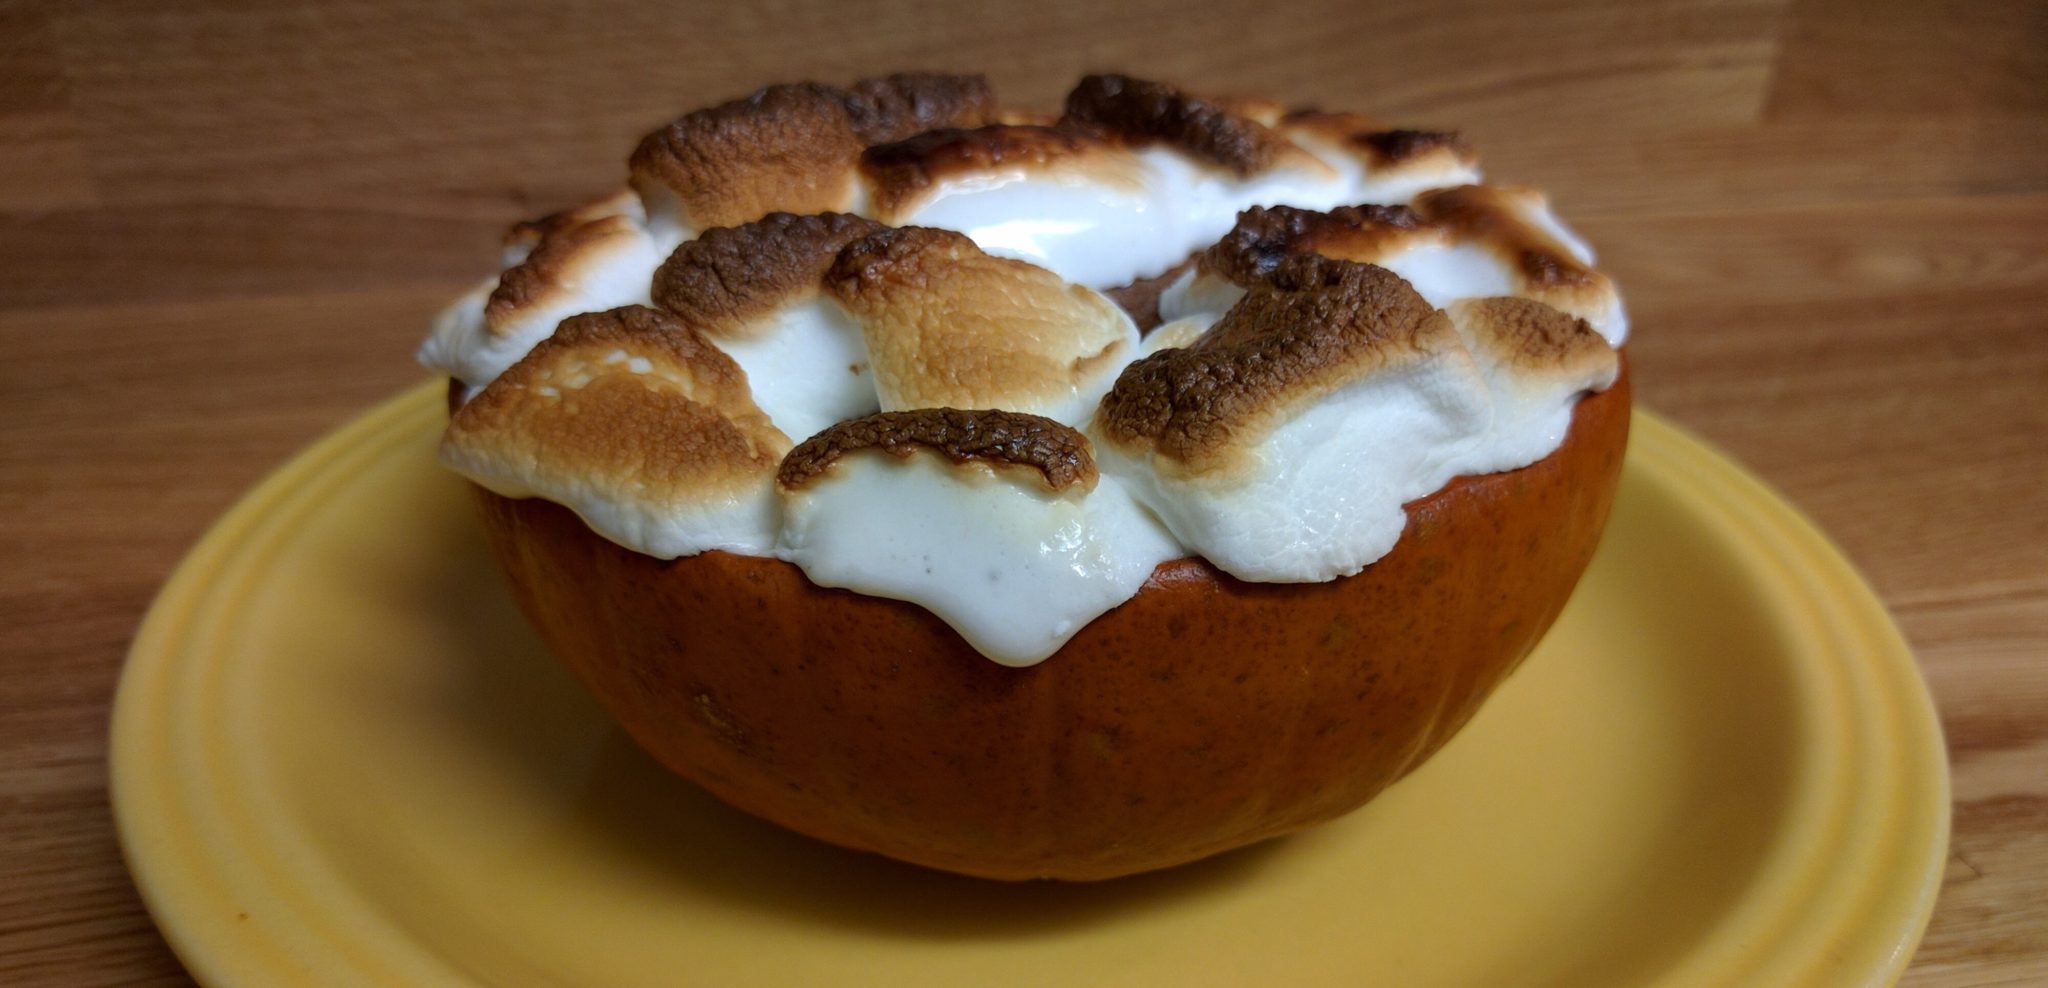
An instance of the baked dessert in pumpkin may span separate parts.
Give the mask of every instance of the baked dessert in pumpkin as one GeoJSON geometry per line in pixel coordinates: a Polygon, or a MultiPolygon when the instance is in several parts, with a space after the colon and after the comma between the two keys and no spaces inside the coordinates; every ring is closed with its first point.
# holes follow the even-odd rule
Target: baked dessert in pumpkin
{"type": "Polygon", "coordinates": [[[486,531],[527,618],[632,736],[664,764],[741,809],[831,842],[974,876],[1093,880],[1174,865],[1311,825],[1357,808],[1442,746],[1544,634],[1593,553],[1618,479],[1630,416],[1620,296],[1538,192],[1480,184],[1473,151],[1452,133],[1388,129],[1360,116],[1208,96],[1117,75],[1084,78],[1056,117],[1001,108],[979,76],[901,75],[841,86],[789,84],[687,115],[645,139],[631,157],[628,190],[513,229],[501,270],[437,319],[420,358],[452,379],[443,461],[478,485],[486,531]]]}

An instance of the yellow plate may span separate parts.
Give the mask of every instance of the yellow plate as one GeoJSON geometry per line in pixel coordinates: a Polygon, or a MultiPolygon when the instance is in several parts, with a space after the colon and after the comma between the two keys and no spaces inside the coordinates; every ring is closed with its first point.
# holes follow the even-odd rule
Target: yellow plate
{"type": "Polygon", "coordinates": [[[262,484],[203,540],[164,589],[137,638],[120,688],[113,722],[113,792],[123,846],[147,904],[180,957],[202,981],[220,985],[1206,985],[1817,985],[1889,983],[1905,965],[1931,910],[1948,836],[1947,764],[1930,703],[1907,648],[1861,579],[1810,525],[1739,468],[1653,416],[1639,414],[1622,491],[1602,550],[1555,631],[1473,722],[1425,768],[1356,814],[1306,834],[1169,872],[1095,886],[991,885],[818,845],[727,809],[641,756],[526,631],[485,554],[462,486],[432,463],[442,391],[425,385],[330,435],[262,484]]]}

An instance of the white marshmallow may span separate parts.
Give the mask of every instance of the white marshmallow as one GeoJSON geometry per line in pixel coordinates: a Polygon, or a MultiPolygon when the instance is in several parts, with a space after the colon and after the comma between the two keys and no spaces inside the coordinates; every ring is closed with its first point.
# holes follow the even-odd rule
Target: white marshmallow
{"type": "Polygon", "coordinates": [[[1047,658],[1090,621],[1134,595],[1159,563],[1183,555],[1178,544],[1112,478],[1102,477],[1092,492],[1051,493],[1027,474],[1021,479],[976,463],[954,465],[935,453],[919,450],[902,459],[876,450],[850,452],[826,475],[793,492],[786,491],[780,554],[801,567],[814,583],[917,603],[948,623],[981,653],[1004,665],[1028,666],[1047,658]]]}
{"type": "Polygon", "coordinates": [[[1179,541],[1235,577],[1254,582],[1318,582],[1355,573],[1389,552],[1405,528],[1404,503],[1435,491],[1449,481],[1490,426],[1491,409],[1482,380],[1468,358],[1454,352],[1411,367],[1369,375],[1325,397],[1277,427],[1249,452],[1249,463],[1222,476],[1184,476],[1132,456],[1112,443],[1097,442],[1097,457],[1104,474],[1123,478],[1139,501],[1151,509],[1179,541]]]}
{"type": "MultiPolygon", "coordinates": [[[[1508,299],[1481,299],[1451,305],[1445,310],[1485,382],[1493,409],[1487,434],[1461,457],[1456,474],[1477,475],[1521,468],[1545,458],[1562,444],[1571,425],[1573,409],[1585,393],[1606,390],[1619,374],[1619,361],[1612,349],[1580,330],[1565,335],[1575,340],[1571,350],[1552,354],[1539,365],[1518,364],[1515,355],[1503,350],[1502,336],[1515,340],[1515,333],[1496,333],[1491,323],[1500,317],[1488,309],[1508,299]]],[[[1569,318],[1554,314],[1560,324],[1569,318]]]]}
{"type": "Polygon", "coordinates": [[[881,410],[859,324],[831,299],[814,295],[775,313],[765,325],[738,339],[712,337],[712,343],[732,357],[746,373],[754,401],[792,442],[799,442],[840,421],[864,416],[881,410]]]}
{"type": "MultiPolygon", "coordinates": [[[[490,278],[438,315],[415,359],[477,388],[487,384],[554,332],[559,323],[570,316],[649,302],[653,272],[667,254],[637,223],[625,235],[596,244],[559,269],[561,277],[545,295],[494,328],[487,325],[484,311],[499,278],[490,278]]],[[[528,259],[523,254],[514,267],[528,259]]],[[[519,249],[508,248],[508,257],[519,249]]]]}
{"type": "Polygon", "coordinates": [[[1203,313],[1164,322],[1144,337],[1139,357],[1148,356],[1161,350],[1187,347],[1197,340],[1213,326],[1217,318],[1214,314],[1203,313]]]}
{"type": "Polygon", "coordinates": [[[594,532],[624,547],[659,559],[673,559],[715,549],[753,556],[772,556],[782,522],[771,475],[763,474],[758,483],[741,491],[707,497],[655,498],[610,477],[580,477],[564,471],[522,476],[504,469],[501,464],[475,461],[461,453],[443,448],[443,464],[493,492],[509,498],[540,497],[573,510],[594,532]]]}

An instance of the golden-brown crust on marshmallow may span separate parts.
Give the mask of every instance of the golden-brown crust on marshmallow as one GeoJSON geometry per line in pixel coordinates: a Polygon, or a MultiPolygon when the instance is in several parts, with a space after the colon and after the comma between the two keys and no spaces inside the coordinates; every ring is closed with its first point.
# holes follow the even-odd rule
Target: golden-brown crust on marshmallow
{"type": "Polygon", "coordinates": [[[1472,145],[1457,131],[1409,129],[1390,129],[1364,132],[1353,137],[1351,143],[1366,150],[1377,167],[1387,168],[1429,157],[1443,155],[1468,163],[1475,157],[1472,145]]]}
{"type": "Polygon", "coordinates": [[[1274,127],[1284,121],[1290,115],[1290,110],[1284,103],[1267,97],[1245,96],[1210,97],[1210,101],[1231,114],[1248,119],[1268,128],[1274,127]]]}
{"type": "Polygon", "coordinates": [[[1290,111],[1276,126],[1283,134],[1303,134],[1361,154],[1374,169],[1382,170],[1420,163],[1426,160],[1470,166],[1476,162],[1476,150],[1459,132],[1450,130],[1390,128],[1375,118],[1356,113],[1305,108],[1290,111]]]}
{"type": "Polygon", "coordinates": [[[1585,320],[1573,317],[1540,302],[1514,297],[1471,298],[1453,303],[1446,311],[1469,348],[1495,365],[1514,371],[1516,375],[1598,382],[1596,389],[1603,389],[1619,374],[1619,355],[1585,320]]]}
{"type": "Polygon", "coordinates": [[[1128,318],[1102,295],[1067,283],[1049,271],[1024,262],[987,255],[957,231],[906,226],[882,230],[846,247],[826,277],[826,289],[861,322],[876,386],[884,409],[1017,407],[1058,399],[1103,365],[1122,356],[1129,343],[1128,318]]]}
{"type": "Polygon", "coordinates": [[[1028,468],[1052,491],[1061,492],[1077,486],[1083,492],[1093,489],[1098,476],[1087,438],[1074,429],[1044,417],[1008,411],[931,408],[877,414],[836,424],[802,443],[784,458],[776,479],[783,490],[799,490],[826,474],[843,455],[863,450],[877,450],[902,459],[919,450],[931,451],[956,464],[979,463],[996,469],[1028,468]]]}
{"type": "Polygon", "coordinates": [[[686,323],[715,338],[741,339],[763,324],[762,318],[783,306],[816,292],[840,251],[850,243],[883,229],[883,225],[862,217],[840,213],[799,215],[777,212],[741,226],[715,228],[681,245],[655,272],[652,285],[652,301],[686,323]]]}
{"type": "Polygon", "coordinates": [[[895,142],[932,129],[979,126],[995,121],[999,111],[992,89],[984,76],[929,73],[900,73],[858,81],[849,88],[843,101],[856,137],[865,145],[895,142]]]}
{"type": "Polygon", "coordinates": [[[862,147],[848,122],[840,91],[814,82],[769,86],[739,100],[692,112],[644,138],[629,159],[635,187],[651,200],[663,189],[678,199],[685,220],[698,228],[743,223],[771,211],[815,212],[847,208],[851,193],[850,164],[862,147]]]}
{"type": "Polygon", "coordinates": [[[1290,110],[1276,124],[1281,130],[1311,134],[1331,143],[1341,144],[1348,142],[1358,135],[1386,129],[1377,118],[1351,111],[1335,111],[1314,107],[1303,107],[1290,110]]]}
{"type": "Polygon", "coordinates": [[[637,214],[641,207],[637,195],[629,188],[622,188],[602,198],[532,220],[515,223],[504,236],[504,247],[515,250],[530,251],[536,248],[550,235],[609,217],[637,214]]]}
{"type": "Polygon", "coordinates": [[[1342,259],[1359,259],[1379,256],[1395,242],[1425,228],[1425,217],[1406,206],[1394,205],[1343,206],[1325,212],[1286,206],[1254,207],[1241,213],[1231,231],[1197,257],[1199,270],[1245,286],[1262,280],[1287,257],[1299,254],[1317,253],[1342,259]]]}
{"type": "Polygon", "coordinates": [[[1448,319],[1431,306],[1402,279],[1381,268],[1302,253],[1282,260],[1209,330],[1185,348],[1161,350],[1128,366],[1103,401],[1096,422],[1104,438],[1123,447],[1143,447],[1195,474],[1229,467],[1279,423],[1307,404],[1347,382],[1381,369],[1405,366],[1461,345],[1448,319]]]}
{"type": "Polygon", "coordinates": [[[1606,283],[1605,277],[1573,256],[1569,248],[1538,227],[1518,216],[1518,210],[1542,202],[1541,193],[1517,187],[1469,185],[1426,192],[1416,199],[1416,208],[1434,224],[1460,239],[1483,243],[1513,265],[1531,288],[1589,289],[1606,283]]]}
{"type": "Polygon", "coordinates": [[[976,128],[941,128],[898,141],[868,148],[861,156],[861,167],[868,179],[872,205],[884,217],[898,216],[937,184],[966,174],[1014,169],[1037,170],[1064,167],[1090,167],[1110,181],[1121,180],[1134,185],[1138,180],[1135,163],[1126,157],[1108,154],[1115,147],[1096,131],[1070,126],[1000,124],[976,128]]]}
{"type": "MultiPolygon", "coordinates": [[[[1112,74],[1086,76],[1066,98],[1064,123],[1106,130],[1133,144],[1164,143],[1194,157],[1222,167],[1241,179],[1252,176],[1291,158],[1308,158],[1298,147],[1252,117],[1232,110],[1232,102],[1203,99],[1166,84],[1112,74]]],[[[1255,109],[1252,105],[1239,100],[1239,107],[1255,109]]]]}
{"type": "Polygon", "coordinates": [[[665,193],[677,200],[685,221],[698,229],[744,223],[773,211],[808,213],[847,209],[851,204],[855,162],[865,145],[897,140],[934,127],[981,125],[995,115],[993,96],[982,76],[907,74],[860,81],[847,89],[813,82],[770,86],[741,99],[690,113],[644,138],[630,159],[634,186],[652,201],[665,193]]]}
{"type": "Polygon", "coordinates": [[[531,250],[521,262],[504,271],[484,306],[484,324],[487,331],[499,336],[522,314],[549,303],[555,295],[568,293],[587,265],[598,264],[605,256],[637,240],[641,236],[637,220],[629,215],[577,216],[583,210],[572,210],[513,228],[507,243],[532,242],[531,250]]]}
{"type": "Polygon", "coordinates": [[[1242,213],[1234,230],[1200,256],[1197,274],[1224,278],[1242,287],[1254,283],[1285,256],[1307,253],[1377,265],[1421,241],[1474,244],[1490,252],[1511,269],[1520,293],[1576,316],[1589,316],[1613,307],[1617,293],[1608,277],[1580,259],[1569,246],[1526,217],[1543,206],[1541,193],[1514,187],[1467,185],[1421,193],[1411,207],[1393,206],[1342,207],[1324,213],[1283,207],[1258,207],[1242,213]]]}
{"type": "Polygon", "coordinates": [[[752,401],[744,374],[734,361],[687,326],[652,308],[632,306],[568,318],[555,333],[453,414],[443,440],[443,456],[469,472],[510,478],[525,486],[545,487],[548,475],[629,487],[658,502],[711,497],[759,483],[773,471],[790,444],[752,401]]]}

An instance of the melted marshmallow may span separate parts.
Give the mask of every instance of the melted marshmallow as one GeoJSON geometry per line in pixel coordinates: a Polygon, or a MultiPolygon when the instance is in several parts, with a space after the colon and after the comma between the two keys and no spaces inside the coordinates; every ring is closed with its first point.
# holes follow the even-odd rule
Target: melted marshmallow
{"type": "Polygon", "coordinates": [[[1459,472],[1489,428],[1492,410],[1482,380],[1469,360],[1434,359],[1409,369],[1366,377],[1315,403],[1275,429],[1249,452],[1249,462],[1224,478],[1184,476],[1131,456],[1113,443],[1097,442],[1095,450],[1104,475],[1122,477],[1137,498],[1160,518],[1179,541],[1235,577],[1254,582],[1319,582],[1355,573],[1390,552],[1407,524],[1403,504],[1439,489],[1459,472]]]}
{"type": "Polygon", "coordinates": [[[837,422],[868,415],[880,409],[859,324],[829,298],[813,297],[775,312],[769,324],[740,339],[714,338],[710,342],[733,358],[745,372],[756,403],[791,441],[798,443],[837,422]]]}
{"type": "MultiPolygon", "coordinates": [[[[1481,177],[1476,165],[1462,161],[1445,162],[1440,168],[1406,167],[1378,170],[1370,168],[1360,155],[1306,128],[1286,128],[1288,138],[1333,168],[1341,185],[1352,192],[1344,201],[1312,208],[1327,209],[1337,205],[1394,204],[1406,203],[1422,192],[1439,188],[1478,183],[1481,177]]],[[[1256,205],[1300,205],[1295,203],[1261,202],[1256,205]]]]}
{"type": "Polygon", "coordinates": [[[1493,407],[1489,426],[1482,440],[1471,445],[1459,458],[1457,473],[1475,475],[1518,469],[1543,459],[1562,444],[1571,424],[1573,410],[1582,395],[1612,386],[1619,372],[1619,361],[1613,349],[1599,345],[1580,328],[1560,329],[1569,317],[1551,314],[1553,331],[1544,359],[1536,367],[1519,361],[1513,345],[1537,334],[1496,328],[1511,319],[1500,314],[1515,307],[1501,299],[1481,299],[1451,304],[1445,310],[1484,381],[1493,407]]]}
{"type": "MultiPolygon", "coordinates": [[[[636,222],[629,234],[582,258],[564,280],[542,299],[520,309],[496,327],[487,326],[486,309],[499,278],[491,277],[435,317],[428,337],[417,353],[419,363],[444,371],[474,388],[486,385],[551,335],[563,320],[572,316],[650,302],[652,274],[669,251],[636,222]]],[[[527,249],[507,248],[508,269],[526,261],[527,249]]]]}
{"type": "Polygon", "coordinates": [[[1033,474],[972,464],[953,465],[935,453],[919,450],[902,459],[872,449],[847,455],[828,476],[785,496],[785,517],[778,554],[802,567],[813,583],[917,603],[944,620],[985,656],[1008,666],[1030,666],[1054,653],[1083,626],[1135,594],[1159,563],[1184,555],[1180,547],[1112,478],[1102,477],[1092,492],[1049,493],[1033,474]]]}
{"type": "Polygon", "coordinates": [[[651,501],[602,478],[594,482],[556,477],[533,483],[510,473],[481,470],[457,457],[444,453],[443,462],[478,484],[506,498],[540,497],[571,509],[596,533],[619,545],[659,559],[673,559],[715,549],[752,556],[772,556],[782,523],[769,476],[765,475],[751,487],[703,498],[651,501]]]}
{"type": "MultiPolygon", "coordinates": [[[[1518,286],[1511,269],[1496,254],[1480,245],[1419,238],[1374,263],[1401,276],[1431,305],[1440,308],[1465,299],[1515,295],[1518,286]]],[[[1192,269],[1163,291],[1159,302],[1162,319],[1175,320],[1196,316],[1218,317],[1245,295],[1245,289],[1221,277],[1201,277],[1192,269]]]]}
{"type": "Polygon", "coordinates": [[[1076,283],[1103,289],[1158,275],[1229,232],[1240,212],[1255,205],[1287,205],[1320,210],[1346,204],[1405,202],[1418,191],[1476,179],[1476,171],[1464,166],[1435,173],[1407,170],[1386,178],[1371,172],[1353,155],[1332,149],[1327,160],[1310,159],[1241,179],[1166,147],[1137,151],[1134,175],[1022,170],[970,173],[943,180],[914,207],[895,219],[901,225],[935,226],[964,233],[990,254],[1029,261],[1076,283]]]}
{"type": "MultiPolygon", "coordinates": [[[[1092,491],[1054,491],[1011,468],[954,464],[927,450],[901,458],[873,450],[850,453],[827,475],[792,492],[760,476],[715,492],[663,494],[628,473],[602,477],[508,450],[499,462],[447,454],[452,465],[504,496],[539,496],[570,506],[601,536],[665,559],[713,548],[790,559],[818,583],[917,603],[939,616],[984,654],[1006,665],[1030,665],[1053,653],[1085,624],[1135,594],[1160,562],[1198,552],[1240,579],[1310,583],[1356,572],[1390,551],[1407,523],[1403,506],[1462,474],[1511,469],[1539,460],[1561,444],[1579,395],[1612,383],[1611,366],[1533,374],[1487,342],[1457,307],[1467,300],[1517,294],[1518,276],[1508,260],[1481,245],[1426,235],[1404,239],[1379,263],[1409,281],[1429,304],[1447,309],[1470,350],[1352,381],[1279,422],[1228,475],[1189,476],[1106,442],[1094,444],[1100,473],[1092,491]]],[[[1459,156],[1383,166],[1312,127],[1279,129],[1308,155],[1242,178],[1163,145],[1126,152],[1133,167],[1083,170],[993,168],[947,176],[888,221],[961,231],[989,254],[1028,261],[1079,285],[1105,289],[1164,273],[1229,232],[1241,210],[1259,204],[1325,210],[1340,205],[1408,203],[1423,191],[1478,182],[1478,171],[1459,156]]],[[[632,237],[613,241],[511,317],[484,318],[497,278],[488,279],[438,317],[419,358],[480,390],[551,333],[564,316],[648,300],[651,273],[677,245],[698,235],[671,190],[640,186],[632,237]]],[[[787,306],[757,335],[710,341],[739,366],[761,414],[792,442],[883,407],[860,322],[822,296],[787,306]]],[[[1127,360],[1195,343],[1245,292],[1234,284],[1190,270],[1160,297],[1167,323],[1053,397],[997,404],[1083,425],[1127,360]]],[[[1537,199],[1514,207],[1524,220],[1587,265],[1593,253],[1537,199]]],[[[1610,295],[1582,317],[1617,347],[1628,330],[1618,299],[1610,295]]],[[[835,209],[877,217],[871,191],[849,171],[835,209]]],[[[625,352],[603,355],[602,369],[642,375],[661,369],[625,352]]],[[[572,394],[580,379],[534,385],[550,401],[572,394]]],[[[530,246],[510,246],[503,266],[525,262],[530,246]]]]}
{"type": "MultiPolygon", "coordinates": [[[[1428,234],[1391,239],[1387,253],[1370,261],[1401,276],[1432,305],[1442,309],[1467,299],[1529,295],[1509,259],[1484,244],[1428,234]]],[[[1159,300],[1160,317],[1169,321],[1197,315],[1219,316],[1245,294],[1245,290],[1227,279],[1190,269],[1163,290],[1159,300]]],[[[1592,250],[1544,204],[1519,205],[1515,215],[1545,233],[1581,262],[1591,264],[1592,250]]],[[[1614,347],[1624,344],[1630,326],[1618,294],[1610,294],[1591,310],[1576,313],[1614,347]]]]}

